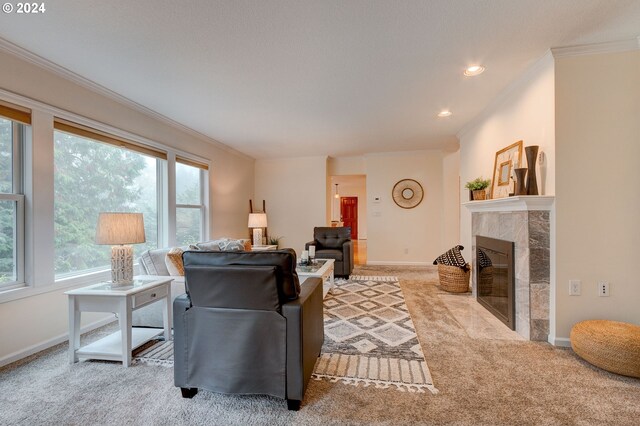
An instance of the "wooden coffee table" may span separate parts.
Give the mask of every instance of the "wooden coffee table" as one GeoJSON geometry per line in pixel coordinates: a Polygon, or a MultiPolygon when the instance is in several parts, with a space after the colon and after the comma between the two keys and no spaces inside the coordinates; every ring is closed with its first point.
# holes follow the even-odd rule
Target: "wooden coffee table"
{"type": "Polygon", "coordinates": [[[323,279],[323,298],[325,298],[329,291],[332,291],[334,287],[334,259],[315,259],[314,264],[312,265],[297,265],[296,270],[299,277],[317,277],[323,279]]]}

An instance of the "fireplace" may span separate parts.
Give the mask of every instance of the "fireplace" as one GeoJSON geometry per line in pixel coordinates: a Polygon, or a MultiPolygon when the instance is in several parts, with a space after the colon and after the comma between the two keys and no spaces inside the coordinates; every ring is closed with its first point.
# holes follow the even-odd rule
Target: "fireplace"
{"type": "Polygon", "coordinates": [[[476,235],[476,266],[475,270],[477,287],[476,297],[478,302],[504,323],[512,330],[516,330],[515,313],[515,285],[514,262],[514,242],[476,235]]]}

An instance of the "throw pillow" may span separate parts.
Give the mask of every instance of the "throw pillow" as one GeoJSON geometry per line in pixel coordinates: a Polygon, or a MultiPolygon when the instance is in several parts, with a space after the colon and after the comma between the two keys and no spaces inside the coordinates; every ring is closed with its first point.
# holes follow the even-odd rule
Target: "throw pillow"
{"type": "Polygon", "coordinates": [[[218,241],[211,241],[207,242],[197,243],[196,246],[199,250],[210,251],[220,251],[220,246],[218,241]]]}
{"type": "Polygon", "coordinates": [[[244,249],[244,243],[240,240],[228,240],[220,242],[219,241],[220,250],[223,251],[243,251],[244,249]]]}
{"type": "Polygon", "coordinates": [[[247,240],[240,240],[243,241],[244,249],[244,251],[251,251],[252,249],[252,245],[251,240],[245,239],[247,240]]]}
{"type": "Polygon", "coordinates": [[[451,266],[456,266],[462,268],[466,272],[469,268],[461,253],[464,248],[462,245],[458,245],[444,253],[434,260],[433,265],[440,264],[451,266]]]}
{"type": "Polygon", "coordinates": [[[170,276],[184,276],[185,274],[182,256],[183,250],[178,247],[174,247],[166,254],[165,261],[170,276]]]}

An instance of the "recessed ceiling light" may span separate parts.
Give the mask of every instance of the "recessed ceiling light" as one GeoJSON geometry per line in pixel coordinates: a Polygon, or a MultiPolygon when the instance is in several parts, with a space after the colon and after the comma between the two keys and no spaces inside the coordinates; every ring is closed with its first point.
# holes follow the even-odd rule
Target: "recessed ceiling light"
{"type": "Polygon", "coordinates": [[[439,113],[438,112],[438,117],[448,117],[452,115],[452,112],[448,110],[444,110],[439,113]]]}
{"type": "Polygon", "coordinates": [[[480,65],[472,65],[474,66],[470,66],[465,69],[464,74],[466,76],[475,76],[480,74],[484,72],[486,68],[480,65]]]}

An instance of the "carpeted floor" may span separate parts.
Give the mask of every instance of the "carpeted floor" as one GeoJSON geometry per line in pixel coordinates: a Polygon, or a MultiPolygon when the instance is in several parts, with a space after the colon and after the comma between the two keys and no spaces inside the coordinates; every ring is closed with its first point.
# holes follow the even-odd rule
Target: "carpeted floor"
{"type": "MultiPolygon", "coordinates": [[[[67,362],[67,345],[63,344],[29,358],[0,369],[0,425],[73,424],[157,424],[161,425],[190,424],[306,424],[310,425],[351,424],[521,424],[636,425],[640,416],[640,380],[615,375],[595,368],[577,358],[571,350],[555,348],[545,343],[471,338],[448,309],[437,285],[437,272],[433,267],[360,267],[355,273],[398,276],[433,378],[439,390],[439,394],[400,392],[388,389],[365,388],[323,381],[311,381],[300,412],[288,412],[284,401],[266,397],[240,397],[201,392],[192,400],[182,399],[179,390],[173,387],[172,370],[159,366],[136,366],[126,369],[115,363],[91,361],[70,366],[67,362]]],[[[108,326],[87,337],[93,339],[111,330],[114,326],[108,326]]]]}

